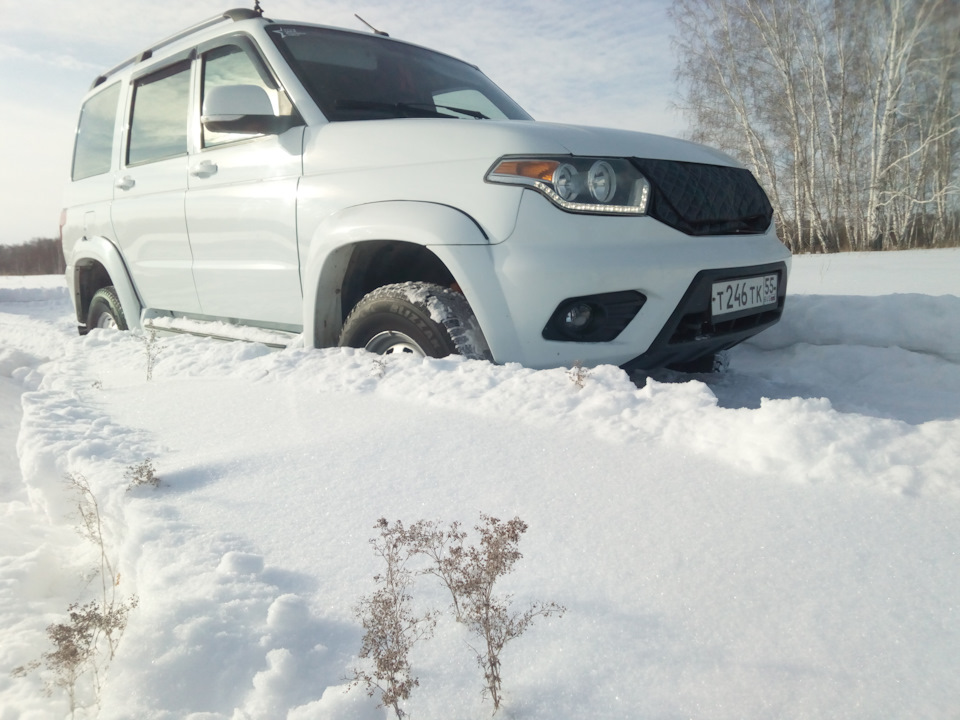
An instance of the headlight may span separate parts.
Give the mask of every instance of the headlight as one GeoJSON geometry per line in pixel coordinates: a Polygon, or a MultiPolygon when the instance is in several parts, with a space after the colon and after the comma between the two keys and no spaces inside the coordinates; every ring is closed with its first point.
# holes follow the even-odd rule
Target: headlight
{"type": "Polygon", "coordinates": [[[603,161],[598,161],[593,164],[590,169],[588,175],[588,188],[593,198],[599,203],[607,203],[611,201],[615,194],[617,185],[615,172],[609,162],[603,161]]]}
{"type": "Polygon", "coordinates": [[[572,201],[581,193],[583,184],[580,174],[574,166],[568,163],[564,163],[557,168],[553,173],[551,178],[553,186],[558,195],[565,201],[572,201]]]}
{"type": "Polygon", "coordinates": [[[626,215],[646,215],[650,194],[650,182],[626,159],[571,157],[551,158],[512,157],[500,159],[488,173],[485,180],[496,183],[525,185],[537,190],[561,208],[572,212],[626,215]]]}

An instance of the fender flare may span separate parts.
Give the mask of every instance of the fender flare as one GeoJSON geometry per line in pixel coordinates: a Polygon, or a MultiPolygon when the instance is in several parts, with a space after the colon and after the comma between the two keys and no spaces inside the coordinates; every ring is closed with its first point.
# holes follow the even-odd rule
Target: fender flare
{"type": "Polygon", "coordinates": [[[301,279],[304,300],[303,317],[304,344],[308,347],[329,347],[337,344],[341,327],[341,293],[342,283],[354,248],[363,242],[384,240],[410,243],[423,246],[454,245],[489,245],[489,239],[478,223],[469,215],[453,207],[437,203],[414,201],[387,201],[347,207],[329,216],[312,229],[300,228],[301,246],[301,279]],[[302,240],[307,238],[308,246],[304,249],[302,240]]]}
{"type": "Polygon", "coordinates": [[[79,318],[82,306],[79,277],[85,264],[92,262],[99,263],[107,273],[119,299],[129,329],[133,330],[141,328],[141,314],[143,306],[129,273],[126,263],[120,250],[108,239],[102,236],[95,236],[79,240],[74,246],[71,257],[67,259],[67,272],[72,274],[72,284],[74,305],[78,313],[78,322],[85,322],[86,318],[79,318]]]}

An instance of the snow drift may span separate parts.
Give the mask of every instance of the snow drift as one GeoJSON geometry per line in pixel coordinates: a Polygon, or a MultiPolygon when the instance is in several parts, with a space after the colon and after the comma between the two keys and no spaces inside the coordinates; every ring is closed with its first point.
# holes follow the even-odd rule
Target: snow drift
{"type": "MultiPolygon", "coordinates": [[[[87,678],[80,681],[81,718],[361,719],[386,717],[374,698],[347,685],[363,633],[353,609],[380,569],[368,544],[377,518],[477,522],[481,512],[528,522],[517,569],[501,583],[516,602],[553,601],[568,607],[565,617],[540,620],[503,652],[506,718],[763,717],[952,717],[960,705],[960,572],[960,251],[928,252],[797,259],[783,322],[732,352],[730,371],[715,377],[664,373],[633,379],[614,367],[592,368],[580,384],[567,370],[537,371],[465,360],[380,359],[356,350],[271,350],[261,345],[165,336],[151,382],[144,379],[144,337],[104,330],[77,338],[60,278],[0,280],[0,671],[0,719],[62,717],[69,711],[63,693],[43,697],[44,669],[14,679],[8,671],[47,652],[46,626],[63,620],[68,605],[95,597],[94,550],[74,532],[76,499],[62,478],[81,472],[97,496],[121,597],[140,598],[96,702],[87,678]],[[128,489],[125,469],[150,457],[157,468],[161,487],[128,489]],[[901,269],[923,271],[926,291],[901,269]]],[[[446,617],[412,658],[420,683],[405,707],[416,718],[477,718],[491,711],[463,629],[446,617]]],[[[449,602],[440,589],[423,582],[415,601],[442,610],[449,602]]]]}

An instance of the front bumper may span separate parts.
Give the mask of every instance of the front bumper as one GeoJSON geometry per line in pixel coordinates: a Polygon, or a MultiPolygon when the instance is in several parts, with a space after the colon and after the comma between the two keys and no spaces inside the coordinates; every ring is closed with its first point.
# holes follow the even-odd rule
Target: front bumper
{"type": "Polygon", "coordinates": [[[736,268],[702,270],[698,273],[658,336],[644,353],[621,366],[626,370],[647,370],[670,365],[688,363],[730,348],[778,322],[783,312],[788,274],[786,261],[771,264],[736,268]],[[715,320],[711,317],[711,287],[716,282],[770,274],[778,274],[778,296],[776,305],[744,312],[732,317],[715,320]]]}
{"type": "Polygon", "coordinates": [[[776,322],[782,309],[790,254],[777,238],[773,227],[763,234],[692,237],[648,217],[615,217],[566,213],[532,190],[523,193],[515,231],[504,241],[488,246],[435,248],[449,266],[473,307],[497,363],[517,362],[531,368],[608,364],[646,369],[693,359],[733,345],[776,322]],[[567,299],[627,291],[639,292],[645,299],[638,313],[614,339],[600,342],[574,342],[544,338],[544,328],[560,304],[567,299]],[[774,270],[780,274],[778,307],[753,323],[741,318],[732,326],[707,327],[701,322],[700,332],[688,337],[681,333],[705,307],[708,317],[710,283],[717,279],[758,275],[774,270]]]}

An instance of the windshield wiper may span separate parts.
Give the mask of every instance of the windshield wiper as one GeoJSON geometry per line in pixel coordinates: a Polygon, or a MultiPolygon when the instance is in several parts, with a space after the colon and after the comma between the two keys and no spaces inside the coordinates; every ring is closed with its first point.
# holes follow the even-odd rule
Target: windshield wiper
{"type": "MultiPolygon", "coordinates": [[[[441,108],[477,119],[490,119],[489,117],[478,111],[462,108],[446,105],[432,105],[432,107],[441,108]]],[[[418,103],[413,103],[412,105],[421,105],[418,103]]]]}
{"type": "Polygon", "coordinates": [[[392,103],[376,101],[356,100],[337,100],[336,109],[349,110],[368,110],[380,112],[394,112],[396,117],[429,117],[459,119],[456,115],[440,112],[435,108],[440,108],[478,119],[490,119],[483,114],[477,111],[445,105],[437,105],[426,103],[392,103]]]}

